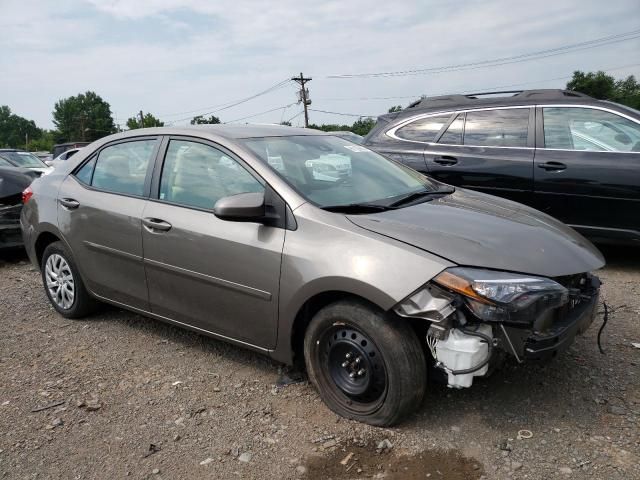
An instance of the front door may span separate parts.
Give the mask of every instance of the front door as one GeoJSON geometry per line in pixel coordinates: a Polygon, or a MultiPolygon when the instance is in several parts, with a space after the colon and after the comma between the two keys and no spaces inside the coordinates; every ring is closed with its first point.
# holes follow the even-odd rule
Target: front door
{"type": "Polygon", "coordinates": [[[143,262],[141,219],[151,178],[151,168],[158,142],[157,138],[147,137],[106,145],[63,181],[58,193],[58,221],[59,227],[70,247],[88,288],[99,296],[140,309],[148,310],[148,294],[143,262]]]}
{"type": "Polygon", "coordinates": [[[636,121],[613,112],[589,107],[558,106],[538,108],[538,147],[535,154],[535,194],[538,208],[592,237],[604,236],[624,239],[640,237],[640,124],[636,121]]]}
{"type": "Polygon", "coordinates": [[[516,107],[470,111],[459,113],[437,139],[424,151],[429,174],[442,182],[499,196],[523,203],[533,203],[533,125],[533,110],[527,107],[516,107]]]}
{"type": "Polygon", "coordinates": [[[285,230],[254,223],[231,222],[218,219],[212,212],[213,206],[221,197],[248,192],[264,192],[265,187],[262,181],[231,153],[214,144],[172,137],[165,149],[163,166],[154,192],[143,213],[143,244],[151,307],[153,313],[196,328],[264,348],[275,347],[277,328],[277,312],[280,268],[285,230]]]}

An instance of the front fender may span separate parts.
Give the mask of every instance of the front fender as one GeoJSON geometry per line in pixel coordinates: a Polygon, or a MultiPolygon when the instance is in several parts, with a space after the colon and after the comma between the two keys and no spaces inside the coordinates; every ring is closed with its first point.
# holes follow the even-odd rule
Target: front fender
{"type": "Polygon", "coordinates": [[[427,282],[443,270],[453,265],[446,260],[403,243],[356,226],[343,216],[326,212],[326,216],[310,205],[304,205],[295,211],[298,230],[287,231],[283,251],[279,299],[278,341],[272,357],[290,364],[292,357],[291,340],[295,319],[307,300],[325,292],[338,292],[354,295],[365,299],[386,311],[427,282]]]}

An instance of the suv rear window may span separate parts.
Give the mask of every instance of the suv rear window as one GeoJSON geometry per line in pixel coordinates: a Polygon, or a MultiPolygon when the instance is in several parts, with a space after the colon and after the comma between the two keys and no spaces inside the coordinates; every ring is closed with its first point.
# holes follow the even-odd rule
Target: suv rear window
{"type": "Polygon", "coordinates": [[[523,147],[527,146],[529,115],[529,108],[504,109],[467,112],[464,134],[464,144],[472,146],[523,147]]]}
{"type": "Polygon", "coordinates": [[[431,116],[416,120],[398,129],[394,134],[399,138],[407,140],[425,142],[432,142],[445,124],[446,124],[451,116],[451,114],[445,114],[441,115],[431,116]]]}

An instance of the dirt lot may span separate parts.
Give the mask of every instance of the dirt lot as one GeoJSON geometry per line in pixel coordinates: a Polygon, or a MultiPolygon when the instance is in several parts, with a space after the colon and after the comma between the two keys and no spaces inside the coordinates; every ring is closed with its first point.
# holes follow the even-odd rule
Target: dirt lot
{"type": "Polygon", "coordinates": [[[559,478],[640,479],[640,350],[631,344],[640,341],[640,250],[605,249],[610,265],[600,274],[605,284],[603,294],[613,312],[603,340],[607,355],[597,352],[595,324],[564,356],[547,365],[506,365],[489,378],[476,382],[471,390],[455,391],[433,384],[419,413],[395,429],[379,429],[340,419],[324,406],[307,382],[277,387],[281,366],[256,354],[111,307],[84,321],[69,321],[57,315],[47,303],[38,274],[19,251],[0,253],[0,478],[166,478],[309,478],[469,479],[478,478],[542,479],[559,478]]]}

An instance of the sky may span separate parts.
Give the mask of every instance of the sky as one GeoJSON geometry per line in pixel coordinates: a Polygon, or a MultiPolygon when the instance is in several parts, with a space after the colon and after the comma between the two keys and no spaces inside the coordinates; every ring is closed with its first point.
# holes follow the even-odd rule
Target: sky
{"type": "Polygon", "coordinates": [[[359,117],[314,111],[376,116],[385,113],[391,105],[406,105],[421,95],[523,88],[562,88],[574,70],[606,70],[618,79],[633,74],[640,78],[640,36],[621,42],[518,63],[429,74],[376,77],[337,78],[333,75],[415,70],[515,56],[579,43],[640,28],[640,0],[538,0],[533,3],[508,0],[446,0],[377,2],[362,0],[339,1],[269,0],[0,0],[0,105],[8,105],[14,113],[33,120],[42,128],[53,128],[51,112],[57,100],[92,89],[108,102],[118,125],[139,111],[150,112],[168,124],[185,125],[193,115],[214,112],[224,122],[278,123],[286,119],[299,126],[303,120],[294,82],[287,82],[268,93],[220,112],[220,106],[254,95],[302,72],[313,80],[307,84],[312,102],[309,121],[316,123],[351,123],[359,117]]]}

